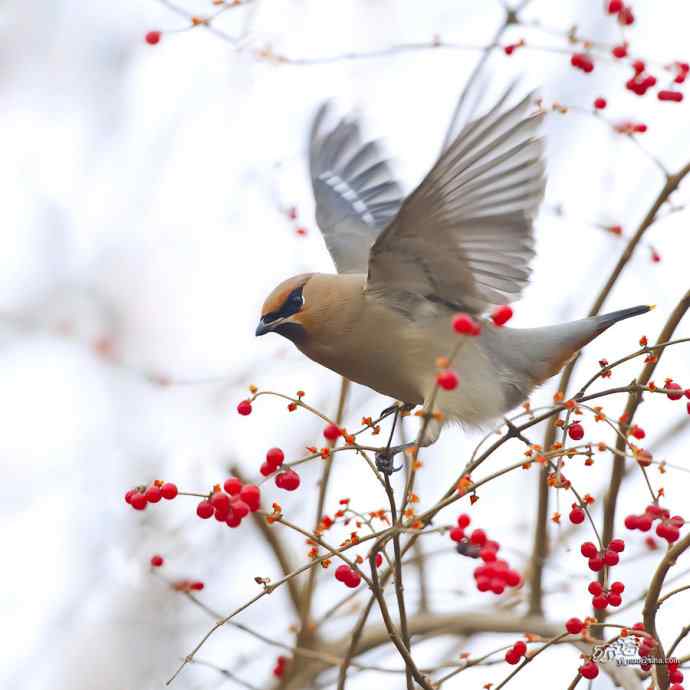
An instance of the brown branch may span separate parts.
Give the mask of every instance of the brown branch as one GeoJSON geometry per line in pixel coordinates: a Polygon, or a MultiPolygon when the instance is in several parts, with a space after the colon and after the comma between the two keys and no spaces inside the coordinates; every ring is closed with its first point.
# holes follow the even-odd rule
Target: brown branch
{"type": "MultiPolygon", "coordinates": [[[[257,513],[253,513],[252,518],[259,531],[273,553],[280,566],[283,576],[287,576],[294,571],[295,567],[290,558],[283,545],[276,535],[276,531],[267,524],[264,516],[257,513]]],[[[287,582],[288,592],[292,605],[295,611],[299,611],[300,601],[300,589],[295,579],[289,579],[287,582]]],[[[231,473],[238,478],[244,483],[246,483],[238,466],[231,466],[231,473]]]]}
{"type": "MultiPolygon", "coordinates": [[[[616,450],[614,454],[609,487],[604,500],[602,537],[604,544],[608,544],[613,537],[615,514],[619,492],[626,466],[626,459],[619,454],[625,449],[626,441],[625,436],[618,438],[616,442],[616,450]]],[[[665,342],[669,340],[690,306],[690,291],[688,291],[679,302],[669,317],[660,334],[657,342],[665,342]]],[[[631,425],[635,414],[642,399],[642,394],[638,392],[630,392],[623,416],[626,425],[620,429],[624,432],[631,425]]],[[[637,385],[646,386],[655,370],[665,350],[661,348],[653,359],[645,364],[640,375],[637,380],[637,385]]],[[[598,619],[603,620],[602,612],[598,611],[598,619]]],[[[600,582],[603,576],[603,571],[600,575],[600,582]]]]}
{"type": "MultiPolygon", "coordinates": [[[[310,570],[305,588],[301,596],[300,615],[301,626],[298,643],[304,646],[308,646],[308,642],[312,635],[310,620],[311,610],[316,583],[317,569],[315,568],[310,570]]],[[[331,455],[324,462],[321,478],[319,484],[319,491],[316,510],[314,531],[318,530],[319,525],[323,516],[326,496],[333,463],[331,455]]],[[[341,383],[338,404],[335,419],[335,426],[341,427],[344,415],[345,407],[349,390],[349,380],[343,377],[341,383]]],[[[333,448],[335,441],[329,441],[329,447],[333,448]]]]}
{"type": "MultiPolygon", "coordinates": [[[[654,222],[660,209],[690,171],[690,161],[676,173],[668,176],[663,187],[634,234],[630,239],[608,279],[596,298],[588,315],[593,316],[598,314],[645,233],[654,222]]],[[[530,590],[528,611],[533,615],[542,612],[542,580],[543,564],[548,551],[548,536],[547,531],[549,504],[548,486],[546,482],[546,471],[542,470],[539,477],[538,498],[538,510],[530,569],[531,573],[529,585],[530,590]]],[[[558,391],[564,394],[567,390],[578,358],[576,356],[563,370],[558,386],[558,391]]],[[[551,447],[555,439],[555,426],[548,424],[543,445],[546,450],[551,447]]]]}
{"type": "MultiPolygon", "coordinates": [[[[690,547],[690,533],[669,549],[657,568],[651,581],[643,609],[643,620],[646,632],[653,636],[659,648],[657,656],[664,657],[663,647],[656,629],[656,613],[659,607],[659,596],[669,569],[675,565],[678,557],[690,547]]],[[[660,690],[667,690],[669,685],[668,670],[665,664],[655,666],[656,678],[660,690]]]]}

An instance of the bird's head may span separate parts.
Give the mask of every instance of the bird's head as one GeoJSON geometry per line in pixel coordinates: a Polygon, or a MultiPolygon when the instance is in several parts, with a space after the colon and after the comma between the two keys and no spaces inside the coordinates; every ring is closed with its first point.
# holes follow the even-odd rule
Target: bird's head
{"type": "Polygon", "coordinates": [[[296,343],[305,337],[308,326],[308,306],[305,291],[309,281],[313,274],[302,274],[283,281],[275,288],[264,302],[259,323],[256,329],[256,335],[260,336],[270,332],[275,332],[296,343]]]}

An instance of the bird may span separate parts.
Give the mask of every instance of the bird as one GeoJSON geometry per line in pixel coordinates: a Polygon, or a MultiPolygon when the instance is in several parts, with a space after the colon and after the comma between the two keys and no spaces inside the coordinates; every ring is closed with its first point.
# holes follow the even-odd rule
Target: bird
{"type": "MultiPolygon", "coordinates": [[[[327,101],[318,109],[310,129],[308,154],[316,220],[338,273],[305,273],[283,280],[265,300],[255,335],[275,333],[291,341],[308,358],[346,378],[392,398],[408,409],[418,405],[433,406],[440,414],[428,416],[417,444],[425,447],[435,442],[449,421],[476,428],[498,419],[527,399],[532,391],[562,369],[582,348],[616,322],[650,311],[650,306],[639,306],[565,323],[532,328],[497,326],[486,315],[495,307],[517,300],[528,283],[531,261],[535,255],[534,221],[544,196],[546,180],[545,144],[541,129],[544,113],[533,92],[510,106],[512,89],[507,89],[488,111],[465,125],[414,190],[405,198],[378,141],[363,142],[358,121],[346,117],[330,128],[325,125],[331,106],[327,101]],[[452,365],[460,384],[450,391],[437,387],[438,358],[457,348],[452,365]],[[457,313],[468,314],[478,326],[479,335],[457,334],[450,325],[457,313]]],[[[382,469],[393,472],[390,458],[407,445],[390,447],[380,458],[382,469]]]]}

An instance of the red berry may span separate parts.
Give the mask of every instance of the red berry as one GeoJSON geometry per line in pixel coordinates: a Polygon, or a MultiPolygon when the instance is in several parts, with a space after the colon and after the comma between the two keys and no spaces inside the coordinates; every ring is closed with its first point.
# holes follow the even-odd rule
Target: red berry
{"type": "Polygon", "coordinates": [[[251,403],[247,400],[242,400],[237,406],[237,412],[241,415],[246,416],[252,413],[252,407],[251,403]]]}
{"type": "Polygon", "coordinates": [[[276,476],[275,481],[276,486],[287,491],[294,491],[300,486],[300,478],[298,474],[290,468],[288,470],[281,472],[276,476]]]}
{"type": "Polygon", "coordinates": [[[468,527],[471,522],[471,519],[469,515],[465,514],[460,514],[457,519],[457,525],[462,528],[464,528],[468,527]]]}
{"type": "Polygon", "coordinates": [[[217,513],[222,513],[227,514],[230,507],[230,497],[225,493],[219,491],[214,493],[211,497],[210,502],[213,507],[217,513]]]}
{"type": "Polygon", "coordinates": [[[464,536],[464,531],[461,527],[456,527],[450,530],[449,535],[452,541],[458,542],[462,540],[464,536]]]}
{"type": "Polygon", "coordinates": [[[671,393],[667,393],[667,397],[671,400],[676,400],[680,399],[683,395],[683,391],[681,386],[674,382],[670,381],[665,384],[664,389],[678,391],[671,393]]]}
{"type": "Polygon", "coordinates": [[[570,424],[568,428],[568,434],[570,438],[577,441],[582,439],[584,435],[584,430],[582,426],[579,422],[575,422],[570,424]]]}
{"type": "Polygon", "coordinates": [[[631,7],[623,7],[618,14],[618,20],[620,24],[628,26],[633,24],[635,19],[631,7]]]}
{"type": "Polygon", "coordinates": [[[238,514],[231,510],[228,515],[225,521],[227,525],[231,528],[235,528],[240,525],[242,520],[238,514]]]}
{"type": "Polygon", "coordinates": [[[487,577],[478,577],[476,580],[477,589],[481,592],[489,591],[491,587],[491,580],[487,577]]]}
{"type": "Polygon", "coordinates": [[[145,40],[147,44],[151,45],[155,45],[159,43],[161,38],[161,31],[149,31],[145,36],[145,40]]]}
{"type": "Polygon", "coordinates": [[[513,570],[507,570],[505,576],[505,580],[507,585],[511,587],[516,587],[520,585],[522,581],[522,579],[520,575],[517,571],[513,570]]]}
{"type": "Polygon", "coordinates": [[[601,610],[606,608],[608,604],[608,598],[602,594],[597,596],[593,597],[592,604],[595,609],[601,610]]]}
{"type": "Polygon", "coordinates": [[[614,551],[610,550],[606,550],[603,559],[605,564],[610,567],[615,565],[619,563],[619,558],[618,554],[614,551]]]}
{"type": "Polygon", "coordinates": [[[204,583],[200,581],[195,581],[191,583],[190,587],[191,589],[196,591],[200,591],[204,589],[204,583]]]}
{"type": "Polygon", "coordinates": [[[628,53],[627,50],[627,45],[623,44],[622,45],[618,45],[613,48],[611,52],[613,56],[620,59],[626,57],[628,53]]]}
{"type": "Polygon", "coordinates": [[[637,529],[638,525],[639,517],[632,514],[625,517],[624,523],[626,528],[632,530],[637,529]]]}
{"type": "Polygon", "coordinates": [[[263,476],[268,476],[274,472],[275,468],[271,464],[267,462],[263,462],[260,467],[260,474],[263,476]]]}
{"type": "Polygon", "coordinates": [[[164,483],[161,489],[161,495],[167,500],[171,500],[175,498],[178,494],[178,490],[177,486],[173,483],[164,483]]]}
{"type": "Polygon", "coordinates": [[[584,678],[588,679],[592,679],[596,677],[599,673],[597,665],[593,661],[589,661],[584,664],[579,668],[579,672],[584,678]]]}
{"type": "Polygon", "coordinates": [[[154,484],[149,487],[148,488],[145,493],[146,498],[148,503],[158,503],[161,499],[161,492],[159,487],[154,484]]]}
{"type": "Polygon", "coordinates": [[[211,517],[214,513],[214,509],[211,503],[207,500],[203,500],[197,505],[196,512],[199,517],[203,519],[207,519],[211,517]]]}
{"type": "Polygon", "coordinates": [[[641,440],[645,438],[646,434],[642,428],[637,425],[633,425],[630,430],[631,435],[636,439],[641,440]]]}
{"type": "Polygon", "coordinates": [[[578,618],[574,617],[567,620],[565,626],[567,631],[571,634],[578,634],[584,629],[584,623],[578,618]]]}
{"type": "Polygon", "coordinates": [[[335,573],[335,579],[341,582],[345,582],[351,571],[351,568],[346,564],[342,564],[336,568],[335,573]]]}
{"type": "Polygon", "coordinates": [[[649,531],[652,525],[652,520],[648,515],[638,516],[637,523],[637,529],[644,532],[649,531]]]}
{"type": "Polygon", "coordinates": [[[512,665],[518,664],[522,656],[516,652],[515,649],[510,649],[505,653],[505,658],[506,662],[512,665]]]}
{"type": "Polygon", "coordinates": [[[163,557],[161,555],[155,554],[157,555],[152,556],[150,560],[150,563],[152,567],[160,567],[163,565],[164,561],[163,557]]]}
{"type": "Polygon", "coordinates": [[[344,581],[347,587],[352,588],[356,588],[360,585],[361,581],[361,576],[358,572],[351,569],[347,577],[344,581]]]}
{"type": "Polygon", "coordinates": [[[243,486],[240,492],[240,497],[249,507],[252,512],[258,511],[260,504],[260,489],[256,485],[248,484],[243,486]]]}
{"type": "Polygon", "coordinates": [[[231,509],[234,515],[236,515],[240,520],[247,516],[250,511],[250,507],[247,503],[240,499],[234,499],[231,503],[231,509]]]}
{"type": "Polygon", "coordinates": [[[527,646],[525,642],[521,640],[518,640],[513,646],[513,650],[521,656],[525,655],[527,650],[527,646]]]}
{"type": "Polygon", "coordinates": [[[481,549],[479,555],[481,559],[485,562],[492,562],[496,560],[496,551],[486,546],[481,549]]]}
{"type": "Polygon", "coordinates": [[[486,543],[487,539],[486,533],[481,529],[475,529],[470,536],[470,542],[475,545],[482,546],[486,543]]]}
{"type": "Polygon", "coordinates": [[[625,587],[624,583],[623,583],[619,581],[614,581],[610,586],[610,590],[616,594],[620,594],[624,591],[625,587]]]}
{"type": "Polygon", "coordinates": [[[493,593],[499,595],[503,593],[505,589],[505,584],[501,579],[497,578],[493,578],[490,582],[491,590],[493,593]]]}
{"type": "Polygon", "coordinates": [[[602,97],[599,97],[594,100],[594,108],[598,110],[606,109],[607,103],[606,99],[602,97]]]}
{"type": "Polygon", "coordinates": [[[231,477],[225,480],[223,487],[226,493],[232,496],[239,494],[242,488],[242,481],[235,477],[231,477]]]}
{"type": "Polygon", "coordinates": [[[330,424],[325,427],[323,432],[323,436],[330,441],[336,441],[341,434],[341,430],[334,424],[330,424]]]}
{"type": "Polygon", "coordinates": [[[622,0],[610,0],[607,10],[609,14],[618,14],[623,8],[623,4],[622,0]]]}
{"type": "Polygon", "coordinates": [[[588,590],[592,595],[596,596],[600,595],[603,591],[603,586],[597,581],[591,581],[588,586],[588,590]]]}
{"type": "Polygon", "coordinates": [[[571,511],[569,515],[570,522],[574,524],[578,524],[582,523],[585,519],[585,511],[578,507],[574,507],[571,511]]]}
{"type": "Polygon", "coordinates": [[[284,458],[284,452],[279,448],[275,447],[268,450],[266,456],[266,463],[274,469],[278,467],[283,464],[284,458]]]}
{"type": "Polygon", "coordinates": [[[591,558],[595,557],[598,553],[597,547],[591,542],[583,542],[580,549],[582,555],[587,558],[591,558]]]}
{"type": "Polygon", "coordinates": [[[465,335],[477,336],[481,333],[481,325],[473,319],[469,314],[461,313],[454,317],[452,324],[453,328],[457,333],[465,335]]]}
{"type": "Polygon", "coordinates": [[[501,326],[508,322],[512,318],[513,314],[512,308],[508,305],[503,305],[496,308],[491,314],[491,319],[496,326],[501,326]]]}
{"type": "Polygon", "coordinates": [[[124,499],[126,503],[131,504],[131,500],[133,496],[137,493],[137,489],[129,489],[125,494],[124,499]]]}
{"type": "Polygon", "coordinates": [[[382,564],[383,562],[383,558],[382,553],[378,552],[375,557],[375,564],[378,569],[382,564]]]}
{"type": "Polygon", "coordinates": [[[669,675],[669,679],[671,683],[675,683],[679,684],[683,682],[684,677],[682,672],[676,669],[670,670],[669,675]]]}
{"type": "Polygon", "coordinates": [[[148,502],[146,496],[142,493],[137,491],[130,499],[130,503],[134,509],[139,510],[145,509],[148,502]]]}
{"type": "Polygon", "coordinates": [[[608,548],[615,552],[619,553],[624,551],[625,547],[625,542],[621,539],[614,539],[609,543],[608,548]]]}
{"type": "Polygon", "coordinates": [[[607,596],[607,600],[609,605],[616,607],[622,603],[622,599],[619,593],[614,592],[610,592],[607,596]]]}
{"type": "Polygon", "coordinates": [[[437,384],[442,388],[446,390],[451,390],[455,389],[458,385],[459,379],[456,373],[450,370],[444,370],[437,375],[437,384]]]}
{"type": "Polygon", "coordinates": [[[590,558],[588,562],[588,566],[592,571],[597,572],[603,568],[604,564],[604,560],[597,556],[598,557],[590,558]]]}

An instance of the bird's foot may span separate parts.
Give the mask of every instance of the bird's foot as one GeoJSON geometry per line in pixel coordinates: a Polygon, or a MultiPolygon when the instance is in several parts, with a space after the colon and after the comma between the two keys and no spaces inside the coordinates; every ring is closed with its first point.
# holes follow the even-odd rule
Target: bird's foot
{"type": "Polygon", "coordinates": [[[386,408],[380,413],[379,418],[381,420],[397,412],[410,412],[416,405],[412,403],[405,403],[397,402],[392,405],[386,408]]]}
{"type": "Polygon", "coordinates": [[[377,470],[383,474],[389,476],[402,469],[403,465],[394,468],[394,459],[396,454],[401,451],[399,447],[392,447],[394,448],[389,448],[378,451],[375,455],[375,461],[377,470]]]}

